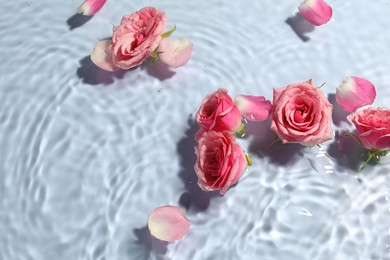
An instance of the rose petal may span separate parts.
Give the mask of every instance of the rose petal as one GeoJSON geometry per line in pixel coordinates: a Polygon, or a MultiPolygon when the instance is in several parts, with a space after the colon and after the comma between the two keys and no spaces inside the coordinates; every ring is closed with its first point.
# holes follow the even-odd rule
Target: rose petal
{"type": "Polygon", "coordinates": [[[180,208],[173,206],[163,206],[157,208],[153,210],[149,217],[148,222],[148,227],[150,231],[151,235],[162,241],[172,242],[182,238],[188,231],[190,226],[190,222],[186,217],[184,213],[180,208]]]}
{"type": "Polygon", "coordinates": [[[363,106],[372,104],[374,102],[376,95],[376,91],[374,85],[369,81],[365,79],[357,77],[346,77],[336,91],[336,100],[341,107],[345,110],[349,112],[353,112],[357,109],[363,106]]]}
{"type": "Polygon", "coordinates": [[[120,70],[113,63],[112,55],[112,51],[110,49],[111,44],[111,40],[102,40],[104,41],[99,41],[96,45],[93,51],[90,56],[93,63],[100,68],[107,71],[115,71],[120,70]]]}
{"type": "Polygon", "coordinates": [[[298,8],[299,11],[302,16],[310,23],[317,26],[324,24],[328,22],[332,16],[332,9],[327,3],[322,0],[304,0],[298,8]]]}
{"type": "Polygon", "coordinates": [[[103,6],[105,4],[106,0],[87,0],[83,2],[78,9],[78,13],[84,15],[89,16],[93,15],[99,11],[103,6]]]}
{"type": "Polygon", "coordinates": [[[192,55],[193,45],[189,40],[185,38],[175,39],[169,37],[162,40],[159,44],[158,48],[158,52],[160,52],[159,57],[161,61],[170,66],[176,68],[185,65],[188,61],[192,55]]]}
{"type": "Polygon", "coordinates": [[[255,121],[263,121],[267,119],[269,117],[272,106],[270,101],[266,99],[262,96],[240,95],[237,95],[234,102],[238,108],[243,116],[248,120],[255,121]]]}

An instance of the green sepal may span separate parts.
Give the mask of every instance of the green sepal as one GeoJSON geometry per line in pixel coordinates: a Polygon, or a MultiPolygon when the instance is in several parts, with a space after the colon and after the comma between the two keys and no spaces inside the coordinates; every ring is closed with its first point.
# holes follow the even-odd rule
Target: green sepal
{"type": "Polygon", "coordinates": [[[252,158],[250,154],[245,154],[245,155],[247,162],[248,166],[252,166],[252,165],[253,161],[252,163],[252,158]]]}
{"type": "Polygon", "coordinates": [[[372,150],[368,150],[368,157],[366,161],[359,167],[358,171],[360,172],[366,165],[366,164],[372,160],[376,160],[374,161],[379,162],[379,157],[382,156],[387,156],[389,152],[388,150],[384,150],[370,149],[372,150]]]}
{"type": "Polygon", "coordinates": [[[176,28],[176,25],[174,25],[173,29],[170,30],[162,34],[161,39],[164,39],[168,37],[174,32],[175,32],[176,28]]]}

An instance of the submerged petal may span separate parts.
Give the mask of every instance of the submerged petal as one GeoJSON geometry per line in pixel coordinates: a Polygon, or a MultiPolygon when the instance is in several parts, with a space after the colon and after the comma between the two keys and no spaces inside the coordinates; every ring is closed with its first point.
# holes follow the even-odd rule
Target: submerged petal
{"type": "Polygon", "coordinates": [[[175,39],[169,37],[164,39],[160,42],[158,47],[159,57],[161,61],[170,66],[176,68],[185,65],[188,61],[192,55],[193,45],[189,40],[185,38],[175,39]]]}
{"type": "Polygon", "coordinates": [[[150,231],[151,235],[162,241],[172,242],[181,239],[188,231],[190,226],[190,222],[186,217],[184,213],[180,208],[173,206],[163,206],[157,208],[153,210],[149,217],[148,222],[148,227],[150,231]]]}
{"type": "Polygon", "coordinates": [[[310,23],[317,26],[324,24],[328,22],[332,16],[332,8],[323,0],[304,0],[298,8],[299,11],[302,16],[310,23]]]}
{"type": "Polygon", "coordinates": [[[237,95],[234,102],[238,108],[243,116],[248,120],[255,121],[263,121],[267,119],[269,117],[272,106],[271,101],[267,100],[262,96],[239,95],[237,95]]]}
{"type": "Polygon", "coordinates": [[[375,87],[371,82],[365,79],[353,76],[353,77],[346,77],[336,91],[336,100],[341,107],[345,110],[349,112],[353,112],[357,109],[366,105],[371,105],[374,101],[376,96],[376,92],[375,87]]]}
{"type": "Polygon", "coordinates": [[[90,16],[94,15],[96,13],[102,8],[106,1],[107,0],[85,0],[80,6],[78,9],[78,13],[83,15],[90,16]]]}
{"type": "Polygon", "coordinates": [[[113,63],[112,52],[110,48],[112,41],[110,40],[102,40],[104,41],[99,41],[96,45],[93,51],[90,56],[93,63],[100,68],[107,71],[115,71],[120,70],[113,63]]]}

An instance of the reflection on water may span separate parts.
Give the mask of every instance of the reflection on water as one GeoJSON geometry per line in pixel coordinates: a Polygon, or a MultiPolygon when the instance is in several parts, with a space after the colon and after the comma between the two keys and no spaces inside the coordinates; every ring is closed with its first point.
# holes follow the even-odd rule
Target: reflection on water
{"type": "Polygon", "coordinates": [[[272,88],[313,78],[315,82],[327,82],[322,89],[332,100],[336,87],[345,76],[356,75],[378,82],[384,82],[378,100],[378,107],[389,102],[390,88],[384,87],[390,79],[387,71],[390,66],[388,55],[390,36],[382,31],[390,26],[388,0],[379,0],[369,5],[363,0],[334,1],[334,21],[314,30],[295,14],[298,3],[287,1],[203,1],[107,1],[105,8],[91,18],[74,15],[81,2],[73,1],[4,1],[0,13],[1,59],[0,154],[0,259],[111,259],[289,259],[389,259],[389,191],[389,158],[382,158],[378,165],[369,165],[358,174],[356,168],[361,151],[352,138],[342,136],[340,132],[350,130],[344,114],[335,106],[334,124],[336,135],[334,140],[324,144],[323,148],[333,159],[328,159],[318,147],[308,148],[278,143],[268,148],[275,135],[269,130],[269,121],[249,124],[246,136],[237,140],[253,156],[253,164],[238,183],[222,198],[218,193],[205,193],[199,189],[193,167],[195,160],[193,135],[198,128],[192,119],[204,96],[221,87],[227,88],[232,95],[241,94],[263,95],[272,100],[272,88]],[[169,21],[168,28],[177,26],[177,35],[186,35],[194,44],[194,55],[186,66],[172,70],[159,63],[147,63],[133,70],[111,73],[101,71],[92,64],[88,56],[96,42],[112,34],[112,25],[119,23],[122,15],[139,9],[148,3],[166,11],[169,21]],[[148,214],[156,207],[169,204],[182,206],[191,222],[190,230],[184,240],[165,245],[149,236],[146,226],[148,214]]]}

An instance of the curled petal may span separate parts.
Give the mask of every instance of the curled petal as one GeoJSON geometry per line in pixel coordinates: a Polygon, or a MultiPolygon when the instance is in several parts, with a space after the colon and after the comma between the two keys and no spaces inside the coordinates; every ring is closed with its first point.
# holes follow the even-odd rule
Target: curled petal
{"type": "Polygon", "coordinates": [[[365,79],[357,77],[346,77],[336,91],[336,100],[341,107],[345,110],[349,112],[353,112],[357,109],[363,106],[372,104],[374,102],[376,95],[376,91],[374,85],[369,81],[365,79]]]}
{"type": "Polygon", "coordinates": [[[176,68],[185,65],[188,61],[192,55],[193,45],[189,40],[185,38],[175,39],[169,37],[164,39],[160,42],[158,47],[159,57],[161,61],[172,67],[176,68]]]}
{"type": "Polygon", "coordinates": [[[94,15],[96,13],[102,8],[106,1],[107,0],[85,0],[80,6],[78,9],[78,13],[83,15],[90,16],[94,15]]]}
{"type": "Polygon", "coordinates": [[[186,217],[184,213],[180,208],[173,206],[163,206],[157,208],[153,210],[149,217],[148,222],[148,227],[150,231],[151,235],[162,241],[172,242],[182,238],[188,231],[190,226],[190,222],[186,217]]]}
{"type": "Polygon", "coordinates": [[[96,45],[93,51],[90,56],[93,63],[100,68],[107,71],[115,71],[120,70],[113,63],[113,61],[112,52],[110,48],[112,41],[110,40],[102,40],[104,41],[99,41],[96,45]]]}
{"type": "Polygon", "coordinates": [[[314,25],[319,26],[328,22],[332,16],[332,9],[325,1],[321,0],[304,0],[298,8],[299,11],[302,16],[310,23],[314,25]]]}
{"type": "Polygon", "coordinates": [[[238,108],[243,116],[248,120],[255,121],[263,121],[267,119],[269,117],[272,106],[270,101],[265,99],[263,96],[237,95],[234,102],[238,108]]]}

